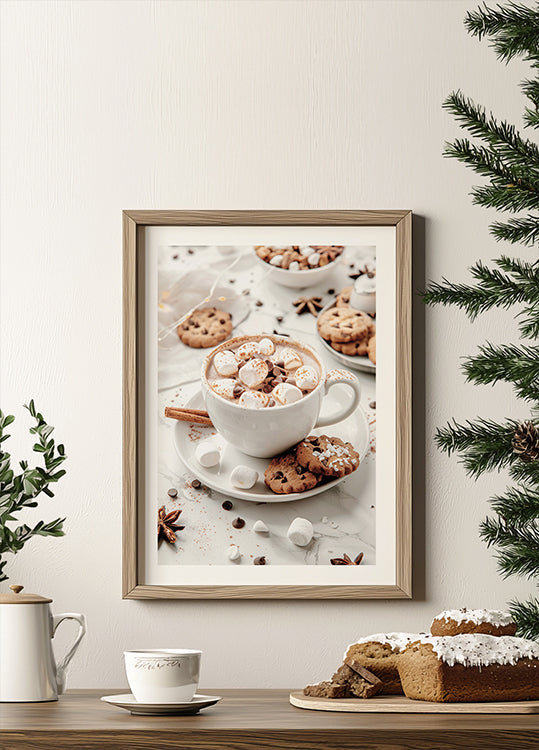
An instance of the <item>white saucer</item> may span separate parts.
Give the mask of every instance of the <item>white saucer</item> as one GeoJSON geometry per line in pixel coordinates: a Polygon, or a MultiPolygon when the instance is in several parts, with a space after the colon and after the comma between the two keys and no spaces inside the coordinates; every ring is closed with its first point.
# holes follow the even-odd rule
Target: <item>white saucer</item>
{"type": "MultiPolygon", "coordinates": [[[[321,337],[317,329],[317,333],[318,339],[327,351],[340,362],[349,368],[372,374],[376,374],[376,365],[366,356],[353,356],[344,354],[333,349],[327,341],[321,337]]],[[[321,310],[319,314],[320,315],[336,306],[336,302],[332,301],[321,310]]]]}
{"type": "MultiPolygon", "coordinates": [[[[256,502],[279,503],[302,499],[319,494],[343,481],[346,477],[338,478],[301,493],[275,494],[264,484],[264,473],[271,459],[251,457],[239,451],[218,434],[214,428],[177,421],[173,433],[175,447],[180,458],[189,470],[204,484],[212,489],[232,497],[256,502]],[[220,465],[208,468],[201,466],[195,458],[195,450],[200,441],[212,437],[219,447],[221,454],[220,465]],[[232,486],[229,480],[230,474],[234,468],[240,464],[249,466],[258,472],[259,479],[252,489],[244,490],[232,486]]],[[[356,473],[362,470],[361,464],[369,448],[369,427],[366,416],[360,406],[350,417],[336,424],[313,430],[312,434],[327,434],[351,443],[360,455],[360,465],[356,473]]],[[[324,399],[323,410],[333,412],[349,402],[350,397],[349,390],[334,385],[324,399]]],[[[200,392],[189,400],[185,407],[203,409],[204,405],[200,392]]]]}
{"type": "Polygon", "coordinates": [[[191,715],[195,714],[202,709],[213,705],[222,699],[220,696],[210,696],[195,694],[191,701],[187,702],[168,704],[170,703],[148,703],[138,702],[131,693],[100,697],[101,700],[112,705],[125,709],[136,715],[191,715]]]}

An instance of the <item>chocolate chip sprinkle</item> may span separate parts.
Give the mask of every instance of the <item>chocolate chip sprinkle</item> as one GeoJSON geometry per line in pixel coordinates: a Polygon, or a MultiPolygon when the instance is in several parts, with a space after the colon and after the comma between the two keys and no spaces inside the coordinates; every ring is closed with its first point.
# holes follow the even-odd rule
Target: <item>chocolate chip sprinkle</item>
{"type": "Polygon", "coordinates": [[[222,508],[227,511],[231,510],[233,507],[233,503],[229,500],[225,500],[222,504],[222,508]]]}
{"type": "Polygon", "coordinates": [[[177,260],[179,256],[177,253],[175,254],[171,257],[175,260],[177,260]]]}
{"type": "Polygon", "coordinates": [[[257,300],[255,303],[256,306],[259,307],[263,306],[264,303],[260,300],[257,300]]]}
{"type": "Polygon", "coordinates": [[[375,277],[375,273],[371,271],[370,270],[367,274],[368,279],[369,278],[373,278],[375,277]]]}
{"type": "Polygon", "coordinates": [[[201,481],[197,479],[194,479],[191,483],[191,487],[194,489],[200,489],[202,485],[201,481]]]}
{"type": "Polygon", "coordinates": [[[369,403],[369,407],[372,409],[376,409],[376,401],[372,401],[369,403]]]}
{"type": "Polygon", "coordinates": [[[194,252],[194,250],[190,248],[189,247],[187,251],[189,255],[190,254],[193,254],[194,252]]]}
{"type": "Polygon", "coordinates": [[[327,290],[327,294],[330,295],[334,295],[335,293],[335,289],[331,288],[327,290]]]}
{"type": "Polygon", "coordinates": [[[240,517],[236,517],[232,522],[232,526],[237,529],[242,529],[245,525],[245,520],[240,517]]]}
{"type": "Polygon", "coordinates": [[[253,562],[254,565],[266,565],[266,557],[264,556],[258,556],[260,557],[256,557],[253,562]]]}
{"type": "Polygon", "coordinates": [[[277,322],[282,323],[284,319],[284,316],[280,315],[276,317],[277,322]]]}
{"type": "Polygon", "coordinates": [[[177,489],[173,488],[172,488],[168,490],[168,493],[169,497],[174,498],[176,498],[178,494],[178,493],[177,489]]]}

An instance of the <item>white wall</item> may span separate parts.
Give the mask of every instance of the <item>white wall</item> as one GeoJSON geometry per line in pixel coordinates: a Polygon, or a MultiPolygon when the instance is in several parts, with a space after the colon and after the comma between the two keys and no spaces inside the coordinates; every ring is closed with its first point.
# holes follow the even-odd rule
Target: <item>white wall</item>
{"type": "Polygon", "coordinates": [[[443,142],[460,132],[440,104],[449,91],[458,87],[499,114],[520,122],[523,101],[516,84],[527,73],[524,64],[501,65],[487,46],[468,36],[461,21],[471,2],[329,2],[151,2],[145,0],[1,2],[2,26],[1,406],[19,416],[12,452],[21,457],[31,449],[21,404],[34,397],[69,452],[68,472],[53,501],[42,500],[38,516],[67,515],[64,539],[34,539],[9,566],[11,580],[53,598],[55,611],[83,611],[88,616],[89,634],[70,672],[71,687],[125,685],[121,650],[148,645],[185,645],[204,649],[203,686],[298,686],[334,670],[344,646],[359,633],[427,628],[433,614],[446,607],[503,606],[508,599],[531,591],[530,583],[499,579],[493,557],[478,537],[477,527],[487,510],[486,498],[505,481],[493,476],[472,484],[458,464],[435,450],[433,432],[448,416],[524,416],[507,387],[473,388],[464,384],[458,359],[485,339],[508,340],[516,329],[509,313],[493,312],[471,325],[455,310],[428,309],[416,302],[416,595],[413,601],[359,602],[142,602],[121,600],[121,210],[127,208],[411,208],[421,219],[416,228],[416,287],[421,288],[423,245],[427,278],[462,278],[473,259],[494,257],[501,249],[487,235],[488,212],[471,205],[467,194],[475,178],[462,165],[441,158],[443,142]]]}

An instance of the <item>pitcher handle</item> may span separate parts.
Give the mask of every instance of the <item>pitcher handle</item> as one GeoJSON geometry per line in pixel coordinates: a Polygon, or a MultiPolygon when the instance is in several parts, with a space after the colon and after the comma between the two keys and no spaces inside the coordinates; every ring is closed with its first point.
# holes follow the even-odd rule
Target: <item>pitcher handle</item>
{"type": "Polygon", "coordinates": [[[353,397],[351,403],[328,416],[319,418],[315,426],[316,428],[337,423],[345,419],[352,414],[360,402],[361,392],[361,387],[359,381],[355,375],[347,370],[333,369],[327,373],[326,379],[324,385],[325,396],[331,387],[339,383],[349,386],[353,391],[353,397]]]}
{"type": "Polygon", "coordinates": [[[56,666],[57,676],[56,675],[58,694],[64,693],[65,685],[66,669],[75,653],[86,631],[86,620],[84,614],[72,613],[63,613],[58,615],[53,615],[53,637],[60,623],[65,620],[76,620],[79,624],[79,630],[74,643],[63,658],[57,662],[56,666]]]}

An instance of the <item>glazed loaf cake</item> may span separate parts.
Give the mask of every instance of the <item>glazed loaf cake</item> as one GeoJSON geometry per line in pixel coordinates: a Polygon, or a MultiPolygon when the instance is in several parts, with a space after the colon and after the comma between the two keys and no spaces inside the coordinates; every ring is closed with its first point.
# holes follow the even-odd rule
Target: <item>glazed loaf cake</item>
{"type": "Polygon", "coordinates": [[[512,636],[516,634],[517,627],[509,613],[498,610],[476,609],[465,609],[447,610],[442,612],[433,619],[430,630],[433,636],[452,636],[462,634],[480,633],[496,636],[512,636]]]}
{"type": "Polygon", "coordinates": [[[409,699],[439,702],[477,702],[531,700],[539,700],[539,644],[533,641],[511,636],[496,636],[480,634],[463,634],[454,636],[425,636],[408,646],[398,657],[398,669],[404,693],[409,699]]]}
{"type": "Polygon", "coordinates": [[[379,633],[363,637],[353,644],[349,645],[344,655],[344,663],[349,664],[353,659],[379,678],[382,683],[380,694],[402,694],[402,687],[397,665],[398,657],[410,643],[419,639],[421,634],[393,632],[395,633],[379,633]]]}

